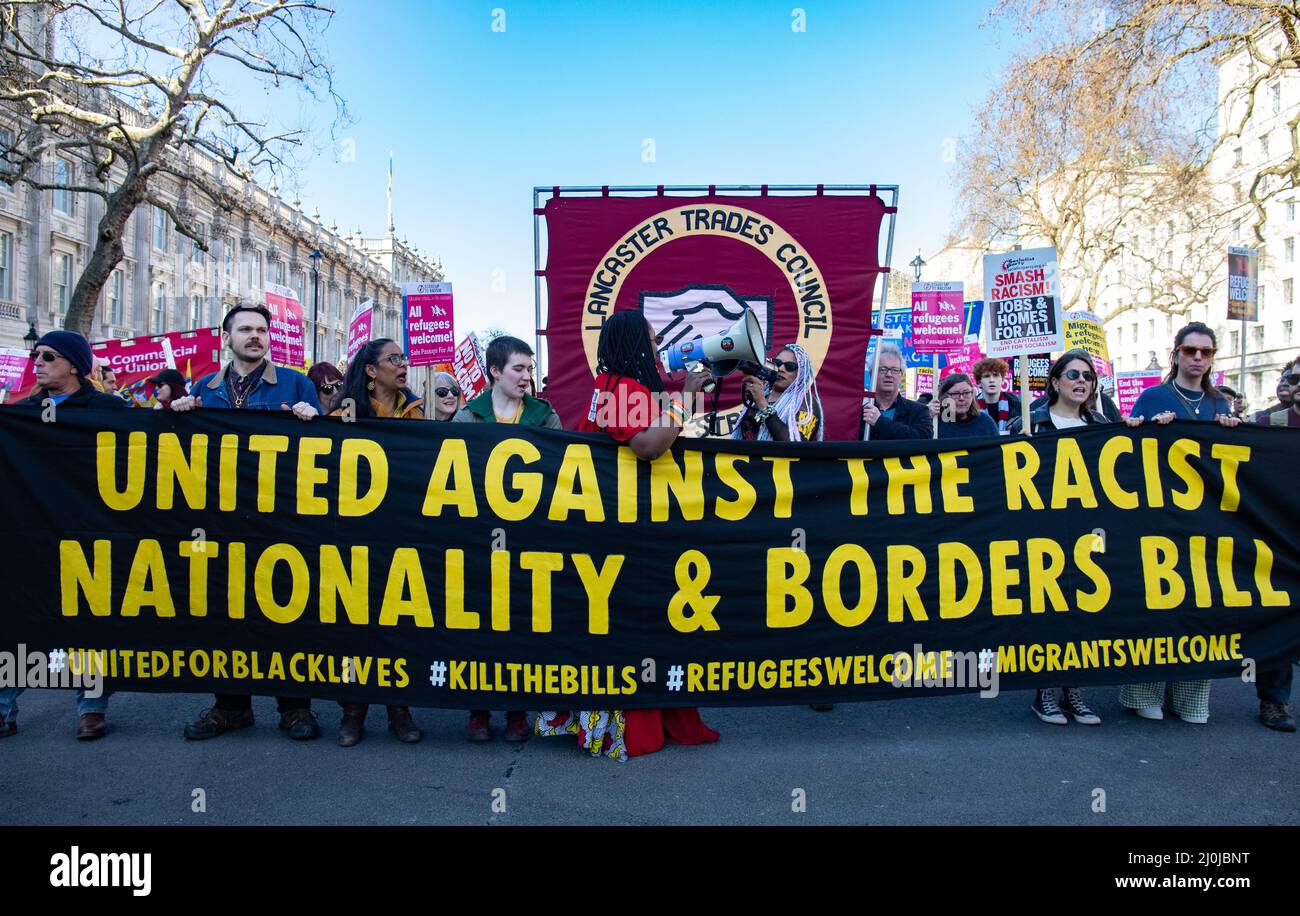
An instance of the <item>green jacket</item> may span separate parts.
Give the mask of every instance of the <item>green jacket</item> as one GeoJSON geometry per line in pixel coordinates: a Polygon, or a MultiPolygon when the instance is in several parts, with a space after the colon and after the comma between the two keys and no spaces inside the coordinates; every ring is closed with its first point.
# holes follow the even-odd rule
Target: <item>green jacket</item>
{"type": "MultiPolygon", "coordinates": [[[[563,429],[559,418],[548,401],[525,394],[522,413],[519,419],[519,425],[540,426],[556,429],[563,429]]],[[[496,422],[491,396],[492,392],[488,389],[470,401],[454,415],[453,422],[496,422]]]]}

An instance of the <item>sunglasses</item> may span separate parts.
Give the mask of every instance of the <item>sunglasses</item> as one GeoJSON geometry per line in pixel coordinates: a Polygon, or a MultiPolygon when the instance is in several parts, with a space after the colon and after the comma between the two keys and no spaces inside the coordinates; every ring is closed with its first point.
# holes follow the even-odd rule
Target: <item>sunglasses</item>
{"type": "Polygon", "coordinates": [[[326,383],[320,386],[321,392],[325,394],[333,394],[341,388],[344,383],[340,380],[332,382],[326,383]]]}
{"type": "Polygon", "coordinates": [[[775,368],[783,368],[789,372],[797,372],[798,368],[798,363],[793,361],[786,361],[773,359],[771,362],[775,368]]]}
{"type": "Polygon", "coordinates": [[[400,354],[390,354],[382,358],[383,360],[396,367],[403,367],[409,365],[409,359],[407,356],[400,354]]]}
{"type": "Polygon", "coordinates": [[[1092,371],[1087,370],[1069,369],[1064,372],[1064,376],[1069,380],[1074,381],[1078,381],[1081,377],[1088,382],[1094,382],[1096,377],[1092,371]]]}
{"type": "Polygon", "coordinates": [[[51,363],[60,358],[60,354],[50,350],[42,351],[33,350],[29,356],[33,362],[42,360],[47,363],[51,363]]]}
{"type": "Polygon", "coordinates": [[[435,388],[434,392],[437,397],[444,398],[453,395],[457,397],[461,396],[461,390],[457,386],[447,387],[444,386],[435,388]]]}
{"type": "Polygon", "coordinates": [[[1282,381],[1291,386],[1300,386],[1300,373],[1293,373],[1284,377],[1282,381]]]}
{"type": "Polygon", "coordinates": [[[1193,357],[1199,354],[1205,358],[1209,359],[1215,355],[1217,348],[1213,346],[1207,347],[1198,347],[1184,344],[1179,346],[1179,352],[1188,357],[1193,357]]]}

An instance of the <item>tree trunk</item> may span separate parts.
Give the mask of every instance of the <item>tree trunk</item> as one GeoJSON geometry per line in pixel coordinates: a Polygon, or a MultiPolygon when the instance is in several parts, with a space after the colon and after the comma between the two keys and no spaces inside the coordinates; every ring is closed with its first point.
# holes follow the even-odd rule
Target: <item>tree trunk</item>
{"type": "Polygon", "coordinates": [[[148,179],[133,172],[125,178],[122,186],[108,198],[104,214],[99,222],[94,249],[73,291],[64,325],[66,329],[77,331],[88,339],[92,339],[92,329],[101,292],[125,254],[123,236],[127,220],[146,197],[148,179]]]}

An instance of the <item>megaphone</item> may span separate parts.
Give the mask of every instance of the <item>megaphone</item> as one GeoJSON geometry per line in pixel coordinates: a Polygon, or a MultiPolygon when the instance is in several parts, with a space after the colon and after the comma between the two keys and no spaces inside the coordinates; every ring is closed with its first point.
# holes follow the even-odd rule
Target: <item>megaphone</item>
{"type": "Polygon", "coordinates": [[[676,343],[662,352],[662,361],[669,373],[692,369],[692,364],[702,363],[717,377],[723,377],[737,370],[740,362],[745,361],[761,364],[765,361],[766,346],[759,322],[752,310],[746,308],[742,316],[727,330],[709,337],[676,343]]]}

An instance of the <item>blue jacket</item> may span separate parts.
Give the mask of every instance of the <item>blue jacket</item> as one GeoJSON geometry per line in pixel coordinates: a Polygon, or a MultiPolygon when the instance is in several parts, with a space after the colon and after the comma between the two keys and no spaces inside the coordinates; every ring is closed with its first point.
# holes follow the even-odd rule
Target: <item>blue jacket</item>
{"type": "MultiPolygon", "coordinates": [[[[244,405],[245,409],[276,410],[290,408],[298,402],[305,402],[320,412],[321,408],[314,384],[303,374],[292,369],[277,366],[266,360],[260,380],[256,382],[244,405]]],[[[227,364],[218,371],[202,377],[190,389],[204,408],[233,408],[225,381],[231,364],[227,364]]]]}

